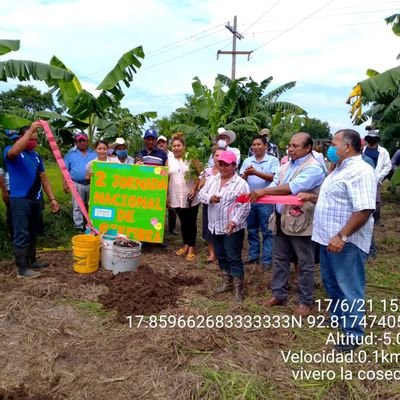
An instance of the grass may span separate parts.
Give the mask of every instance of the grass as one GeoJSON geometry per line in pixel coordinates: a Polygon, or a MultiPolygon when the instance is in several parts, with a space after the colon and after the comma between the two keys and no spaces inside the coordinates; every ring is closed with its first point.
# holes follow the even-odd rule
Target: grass
{"type": "Polygon", "coordinates": [[[202,386],[194,398],[230,400],[236,399],[247,400],[270,399],[277,398],[273,396],[274,385],[270,383],[263,377],[256,375],[244,373],[234,370],[219,370],[209,367],[204,367],[197,371],[204,379],[202,386]]]}
{"type": "MultiPolygon", "coordinates": [[[[43,213],[44,229],[45,235],[38,237],[38,248],[48,248],[71,247],[71,237],[76,234],[73,228],[72,217],[71,195],[63,193],[63,187],[62,183],[61,172],[57,164],[51,162],[45,166],[46,172],[52,187],[55,197],[59,203],[61,208],[59,213],[55,214],[51,213],[47,197],[45,195],[45,209],[43,213]]],[[[0,259],[4,259],[12,257],[12,249],[5,225],[5,218],[6,209],[4,203],[0,202],[0,227],[0,259]]]]}
{"type": "Polygon", "coordinates": [[[72,301],[72,304],[76,306],[76,307],[84,312],[85,315],[91,316],[95,316],[99,317],[104,318],[111,316],[114,312],[106,310],[103,308],[103,304],[97,302],[89,301],[81,301],[75,300],[77,301],[72,301]]]}
{"type": "MultiPolygon", "coordinates": [[[[170,339],[167,332],[154,331],[151,344],[157,357],[157,364],[163,365],[165,375],[171,378],[176,373],[182,373],[183,377],[194,373],[201,383],[191,386],[191,399],[302,399],[331,399],[374,400],[399,398],[400,388],[396,381],[357,380],[357,371],[375,369],[387,370],[399,367],[391,363],[381,363],[368,365],[331,363],[321,364],[315,363],[303,364],[284,362],[279,350],[298,352],[302,350],[316,354],[332,348],[326,345],[326,336],[331,330],[305,327],[301,328],[287,328],[250,330],[190,331],[177,332],[170,339]],[[335,379],[294,379],[291,372],[302,367],[306,370],[331,370],[335,372],[335,379]],[[353,372],[352,380],[342,380],[340,376],[341,366],[353,372]],[[161,357],[171,357],[173,367],[168,370],[161,357]]],[[[384,191],[383,196],[384,201],[383,218],[386,227],[377,229],[376,236],[378,259],[368,263],[366,269],[367,275],[366,300],[373,299],[373,313],[379,317],[387,315],[400,316],[398,311],[384,311],[381,299],[400,299],[400,240],[397,228],[400,215],[395,197],[384,191]]],[[[40,239],[39,246],[46,247],[69,246],[73,234],[70,197],[62,192],[62,183],[58,166],[48,165],[47,173],[62,207],[60,214],[54,215],[46,209],[44,216],[46,235],[40,239]]],[[[190,298],[189,307],[202,315],[226,315],[230,314],[271,315],[291,312],[290,308],[271,310],[256,303],[259,298],[258,291],[247,298],[241,308],[233,309],[228,295],[213,299],[206,293],[207,288],[201,293],[195,293],[190,298]]],[[[384,349],[389,353],[400,353],[400,342],[395,342],[400,328],[385,328],[376,326],[367,328],[366,333],[373,331],[379,338],[386,332],[392,332],[393,343],[386,347],[381,344],[362,347],[372,360],[372,351],[384,349]]],[[[82,315],[106,318],[111,314],[99,302],[74,299],[67,302],[82,315]]],[[[4,223],[0,225],[0,250],[10,242],[1,239],[6,236],[4,223]]],[[[180,245],[180,236],[172,237],[167,235],[168,244],[174,248],[180,245]]],[[[315,291],[315,298],[323,299],[327,296],[320,284],[315,291]]],[[[210,274],[209,287],[219,284],[219,278],[210,274]]],[[[196,268],[203,270],[205,265],[202,258],[196,268]]],[[[296,297],[296,287],[291,287],[291,296],[296,297]]],[[[130,336],[123,348],[134,339],[130,336]]]]}

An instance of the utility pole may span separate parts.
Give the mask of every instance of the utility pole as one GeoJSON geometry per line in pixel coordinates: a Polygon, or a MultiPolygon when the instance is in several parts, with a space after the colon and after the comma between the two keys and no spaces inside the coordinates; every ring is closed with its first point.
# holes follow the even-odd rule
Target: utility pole
{"type": "Polygon", "coordinates": [[[233,80],[235,79],[236,71],[236,55],[248,55],[248,59],[250,59],[250,55],[253,51],[236,51],[236,39],[240,40],[244,38],[238,31],[237,33],[237,16],[234,16],[233,28],[229,22],[225,26],[233,35],[232,51],[224,51],[218,50],[217,55],[217,61],[218,59],[220,54],[227,54],[232,55],[232,62],[231,79],[233,80]]]}

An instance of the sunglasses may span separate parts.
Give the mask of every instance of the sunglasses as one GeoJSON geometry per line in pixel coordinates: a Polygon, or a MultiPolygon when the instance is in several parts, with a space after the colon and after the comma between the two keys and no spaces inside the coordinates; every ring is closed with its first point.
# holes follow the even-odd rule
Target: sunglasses
{"type": "Polygon", "coordinates": [[[82,142],[86,142],[88,140],[84,139],[80,139],[79,138],[78,143],[82,142]]]}

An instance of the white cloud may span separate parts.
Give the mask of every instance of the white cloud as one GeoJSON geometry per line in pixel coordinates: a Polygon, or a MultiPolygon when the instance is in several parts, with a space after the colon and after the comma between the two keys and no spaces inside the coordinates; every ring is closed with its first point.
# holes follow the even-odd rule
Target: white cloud
{"type": "MultiPolygon", "coordinates": [[[[48,62],[54,53],[84,81],[84,87],[92,92],[124,52],[139,45],[143,45],[146,57],[131,87],[125,90],[124,104],[136,112],[155,110],[164,115],[183,105],[186,93],[191,93],[192,80],[195,75],[211,87],[216,75],[220,73],[230,76],[231,57],[223,54],[217,61],[216,54],[218,49],[230,50],[232,34],[223,26],[229,21],[232,25],[233,14],[238,16],[238,30],[246,37],[237,43],[237,50],[256,50],[250,61],[244,56],[237,56],[237,76],[250,76],[259,81],[273,74],[275,86],[295,79],[299,84],[290,91],[291,100],[307,109],[310,115],[338,125],[349,124],[348,107],[343,103],[353,84],[365,78],[366,68],[373,68],[382,71],[398,64],[395,59],[399,46],[398,39],[385,24],[383,18],[397,12],[397,1],[383,0],[378,3],[371,0],[267,0],[249,0],[245,2],[237,0],[167,0],[115,0],[111,2],[84,0],[65,1],[3,0],[0,18],[0,35],[4,38],[21,38],[21,50],[11,57],[48,62]]],[[[0,89],[9,88],[12,84],[2,85],[0,89]]]]}

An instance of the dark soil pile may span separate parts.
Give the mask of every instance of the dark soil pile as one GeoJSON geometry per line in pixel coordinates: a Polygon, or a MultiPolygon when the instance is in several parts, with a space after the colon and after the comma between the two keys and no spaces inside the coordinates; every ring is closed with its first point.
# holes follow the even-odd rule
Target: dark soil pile
{"type": "Polygon", "coordinates": [[[175,306],[178,299],[184,286],[191,286],[201,284],[202,278],[188,275],[182,275],[173,277],[155,272],[148,265],[144,264],[134,272],[119,273],[111,279],[103,282],[109,289],[108,293],[99,296],[99,301],[108,309],[116,310],[118,314],[117,319],[121,322],[126,322],[126,316],[135,315],[148,315],[155,314],[172,306],[175,306]]]}
{"type": "Polygon", "coordinates": [[[23,387],[18,387],[11,391],[4,390],[0,388],[0,400],[51,400],[51,398],[47,396],[42,394],[36,395],[32,395],[26,394],[29,392],[23,387]]]}

